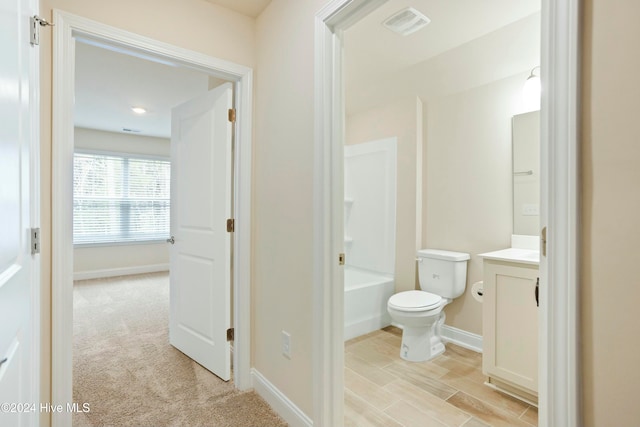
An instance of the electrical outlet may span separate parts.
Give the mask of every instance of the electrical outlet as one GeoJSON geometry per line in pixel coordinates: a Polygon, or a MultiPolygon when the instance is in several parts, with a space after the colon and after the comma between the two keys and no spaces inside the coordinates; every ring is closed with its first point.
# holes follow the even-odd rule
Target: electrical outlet
{"type": "Polygon", "coordinates": [[[291,335],[287,332],[283,330],[282,333],[281,339],[282,353],[286,358],[291,359],[291,335]]]}

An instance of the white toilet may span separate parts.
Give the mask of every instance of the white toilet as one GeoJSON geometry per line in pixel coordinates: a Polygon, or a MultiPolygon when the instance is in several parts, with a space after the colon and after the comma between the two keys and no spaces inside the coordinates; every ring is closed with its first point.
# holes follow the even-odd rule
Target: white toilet
{"type": "Polygon", "coordinates": [[[394,323],[403,327],[402,342],[400,352],[401,358],[410,361],[419,362],[429,360],[443,353],[445,349],[444,344],[441,339],[441,328],[445,321],[444,306],[464,292],[466,285],[467,262],[470,258],[470,254],[433,249],[424,249],[417,252],[418,274],[421,291],[416,290],[401,292],[393,295],[388,299],[387,309],[394,323]]]}

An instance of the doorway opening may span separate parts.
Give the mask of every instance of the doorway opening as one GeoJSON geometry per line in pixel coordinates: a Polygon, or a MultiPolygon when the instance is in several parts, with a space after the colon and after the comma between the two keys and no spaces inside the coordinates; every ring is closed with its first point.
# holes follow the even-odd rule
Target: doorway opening
{"type": "MultiPolygon", "coordinates": [[[[577,145],[578,17],[578,2],[569,2],[562,5],[542,0],[541,17],[541,74],[545,83],[541,106],[541,190],[540,221],[543,249],[540,262],[539,371],[539,425],[579,425],[579,413],[577,337],[577,233],[579,222],[578,211],[577,145]],[[553,239],[548,238],[545,230],[553,230],[553,239]]],[[[379,1],[336,1],[328,5],[316,15],[316,118],[315,231],[317,238],[315,249],[315,295],[317,300],[315,323],[317,357],[314,364],[316,389],[315,418],[322,425],[334,425],[343,422],[343,375],[344,357],[342,343],[344,324],[344,292],[342,264],[344,249],[343,140],[345,133],[345,119],[344,38],[346,30],[387,2],[379,1]]]]}
{"type": "MultiPolygon", "coordinates": [[[[205,233],[215,235],[217,241],[190,252],[204,261],[212,257],[211,248],[217,248],[214,263],[224,266],[214,281],[206,280],[210,275],[185,273],[181,255],[190,249],[185,239],[190,227],[184,228],[185,203],[192,210],[213,217],[207,208],[213,205],[223,207],[224,218],[211,221],[224,227],[226,219],[232,217],[230,194],[232,171],[225,162],[214,164],[218,151],[232,150],[231,130],[234,123],[228,121],[228,108],[216,113],[200,103],[196,120],[206,122],[209,115],[222,114],[227,122],[221,125],[228,130],[219,136],[202,133],[191,141],[178,137],[172,125],[192,132],[194,126],[182,122],[182,112],[226,82],[203,73],[109,50],[78,38],[75,47],[74,180],[74,293],[73,402],[82,402],[91,407],[90,413],[74,412],[74,425],[92,424],[92,420],[115,425],[123,412],[129,414],[130,420],[154,414],[156,421],[174,419],[181,414],[160,396],[171,395],[174,402],[179,400],[192,419],[206,419],[207,414],[200,406],[188,404],[193,396],[187,391],[204,387],[210,396],[238,393],[230,382],[232,342],[226,340],[226,331],[230,328],[231,284],[227,270],[231,269],[231,242],[226,230],[221,233],[204,224],[205,233]],[[207,344],[202,337],[185,342],[183,329],[195,330],[216,345],[207,344]],[[163,366],[173,366],[172,380],[162,381],[156,376],[163,366]],[[187,166],[178,152],[198,152],[203,164],[190,159],[187,166]],[[226,183],[221,192],[207,192],[208,184],[220,179],[226,183]],[[186,317],[180,308],[186,304],[195,316],[186,317]],[[196,200],[187,200],[190,188],[197,188],[196,200]],[[214,179],[207,173],[211,169],[221,171],[214,179]],[[140,401],[149,408],[166,408],[141,411],[140,401]],[[193,301],[192,293],[196,293],[198,301],[207,303],[199,305],[193,301]],[[208,301],[207,295],[215,295],[218,302],[208,301]],[[222,379],[209,378],[206,369],[222,379]],[[197,177],[185,174],[185,170],[193,171],[197,177]],[[211,294],[198,288],[216,290],[211,294]]],[[[232,99],[230,83],[214,92],[232,99]]]]}
{"type": "MultiPolygon", "coordinates": [[[[194,52],[186,50],[59,11],[54,11],[57,41],[54,45],[54,94],[53,167],[53,228],[52,357],[52,400],[58,404],[73,402],[72,388],[73,268],[73,194],[70,190],[73,186],[74,120],[74,71],[76,64],[76,42],[81,40],[113,51],[202,73],[210,77],[208,82],[219,80],[230,81],[235,95],[236,120],[233,125],[236,145],[232,171],[234,186],[232,200],[235,224],[230,243],[233,258],[231,287],[234,295],[233,323],[235,330],[233,360],[235,388],[246,390],[251,386],[250,359],[249,277],[250,271],[250,217],[252,70],[248,68],[194,52]]],[[[53,416],[53,425],[71,425],[71,413],[60,413],[53,416]]]]}
{"type": "MultiPolygon", "coordinates": [[[[513,180],[525,180],[532,190],[539,188],[540,167],[533,164],[540,147],[538,140],[528,141],[526,154],[535,153],[530,164],[512,160],[511,118],[531,109],[523,95],[523,85],[540,60],[540,0],[529,0],[505,6],[500,0],[487,0],[464,7],[425,0],[414,0],[410,10],[402,0],[390,0],[344,31],[345,141],[345,271],[345,424],[366,424],[368,417],[376,417],[391,425],[431,420],[433,424],[463,425],[472,420],[492,424],[499,419],[513,425],[537,425],[537,309],[533,290],[536,280],[517,283],[518,295],[500,296],[515,306],[521,296],[522,308],[509,319],[500,310],[500,335],[490,340],[490,320],[482,321],[496,292],[485,279],[483,303],[474,298],[473,288],[483,281],[483,253],[511,247],[512,236],[528,234],[531,241],[537,239],[539,215],[525,217],[532,226],[522,231],[515,226],[512,206],[525,203],[512,197],[513,180]],[[505,373],[491,366],[491,346],[500,350],[500,362],[512,368],[505,376],[518,382],[524,392],[495,390],[494,379],[505,373]],[[427,24],[408,35],[394,33],[381,24],[400,16],[427,24]],[[396,139],[397,159],[366,148],[386,139],[396,139]],[[353,319],[367,319],[370,327],[351,334],[353,319]],[[397,179],[385,179],[387,162],[398,170],[397,179]],[[506,323],[519,325],[514,335],[505,339],[506,323]],[[531,169],[531,176],[514,177],[511,170],[531,169]],[[528,360],[520,353],[515,364],[509,354],[527,348],[528,360]],[[354,269],[379,276],[366,279],[352,274],[354,269]],[[367,406],[378,394],[387,397],[386,401],[367,406]],[[464,267],[466,274],[447,273],[449,268],[464,267]],[[384,195],[384,187],[391,187],[399,197],[384,195]],[[354,159],[350,152],[357,148],[365,153],[354,159]],[[396,215],[382,215],[390,204],[396,215]],[[384,292],[383,278],[391,282],[390,290],[384,292]],[[357,305],[351,300],[356,288],[358,293],[357,305]]],[[[538,207],[538,190],[526,202],[538,207]]]]}

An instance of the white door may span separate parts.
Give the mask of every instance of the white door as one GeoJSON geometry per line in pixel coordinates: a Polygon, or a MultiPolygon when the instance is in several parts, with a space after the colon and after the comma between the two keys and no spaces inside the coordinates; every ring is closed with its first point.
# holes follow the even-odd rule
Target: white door
{"type": "Polygon", "coordinates": [[[36,117],[31,114],[39,107],[32,103],[35,99],[37,76],[37,48],[30,46],[29,33],[29,17],[36,12],[28,0],[0,0],[0,107],[0,406],[0,426],[25,426],[37,424],[40,409],[37,403],[39,393],[38,304],[39,283],[36,256],[31,254],[30,241],[30,227],[38,218],[32,214],[32,198],[37,198],[37,182],[32,181],[32,144],[37,145],[37,133],[32,127],[32,117],[36,127],[36,117]]]}
{"type": "Polygon", "coordinates": [[[171,164],[171,226],[173,241],[170,252],[170,343],[178,349],[227,382],[230,378],[230,345],[225,336],[230,324],[231,247],[231,239],[226,227],[227,218],[231,218],[232,166],[232,124],[228,112],[232,105],[232,85],[227,83],[199,97],[174,108],[172,113],[171,164]]]}

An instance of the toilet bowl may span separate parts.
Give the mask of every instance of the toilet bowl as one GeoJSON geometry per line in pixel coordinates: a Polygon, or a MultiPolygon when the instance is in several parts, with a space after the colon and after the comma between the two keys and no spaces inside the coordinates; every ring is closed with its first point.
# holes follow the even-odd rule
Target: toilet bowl
{"type": "Polygon", "coordinates": [[[423,291],[414,290],[402,292],[394,295],[388,300],[387,309],[394,323],[401,326],[403,330],[400,356],[405,360],[416,362],[426,361],[443,353],[445,349],[437,329],[443,313],[443,308],[446,304],[447,300],[437,295],[423,291]]]}
{"type": "Polygon", "coordinates": [[[417,256],[419,281],[421,290],[415,290],[400,292],[390,297],[387,303],[387,310],[392,319],[393,323],[403,329],[402,340],[400,355],[405,361],[419,362],[429,360],[445,352],[445,346],[441,338],[441,330],[445,320],[444,307],[464,292],[466,285],[466,271],[469,254],[433,249],[424,249],[419,251],[417,256]]]}

